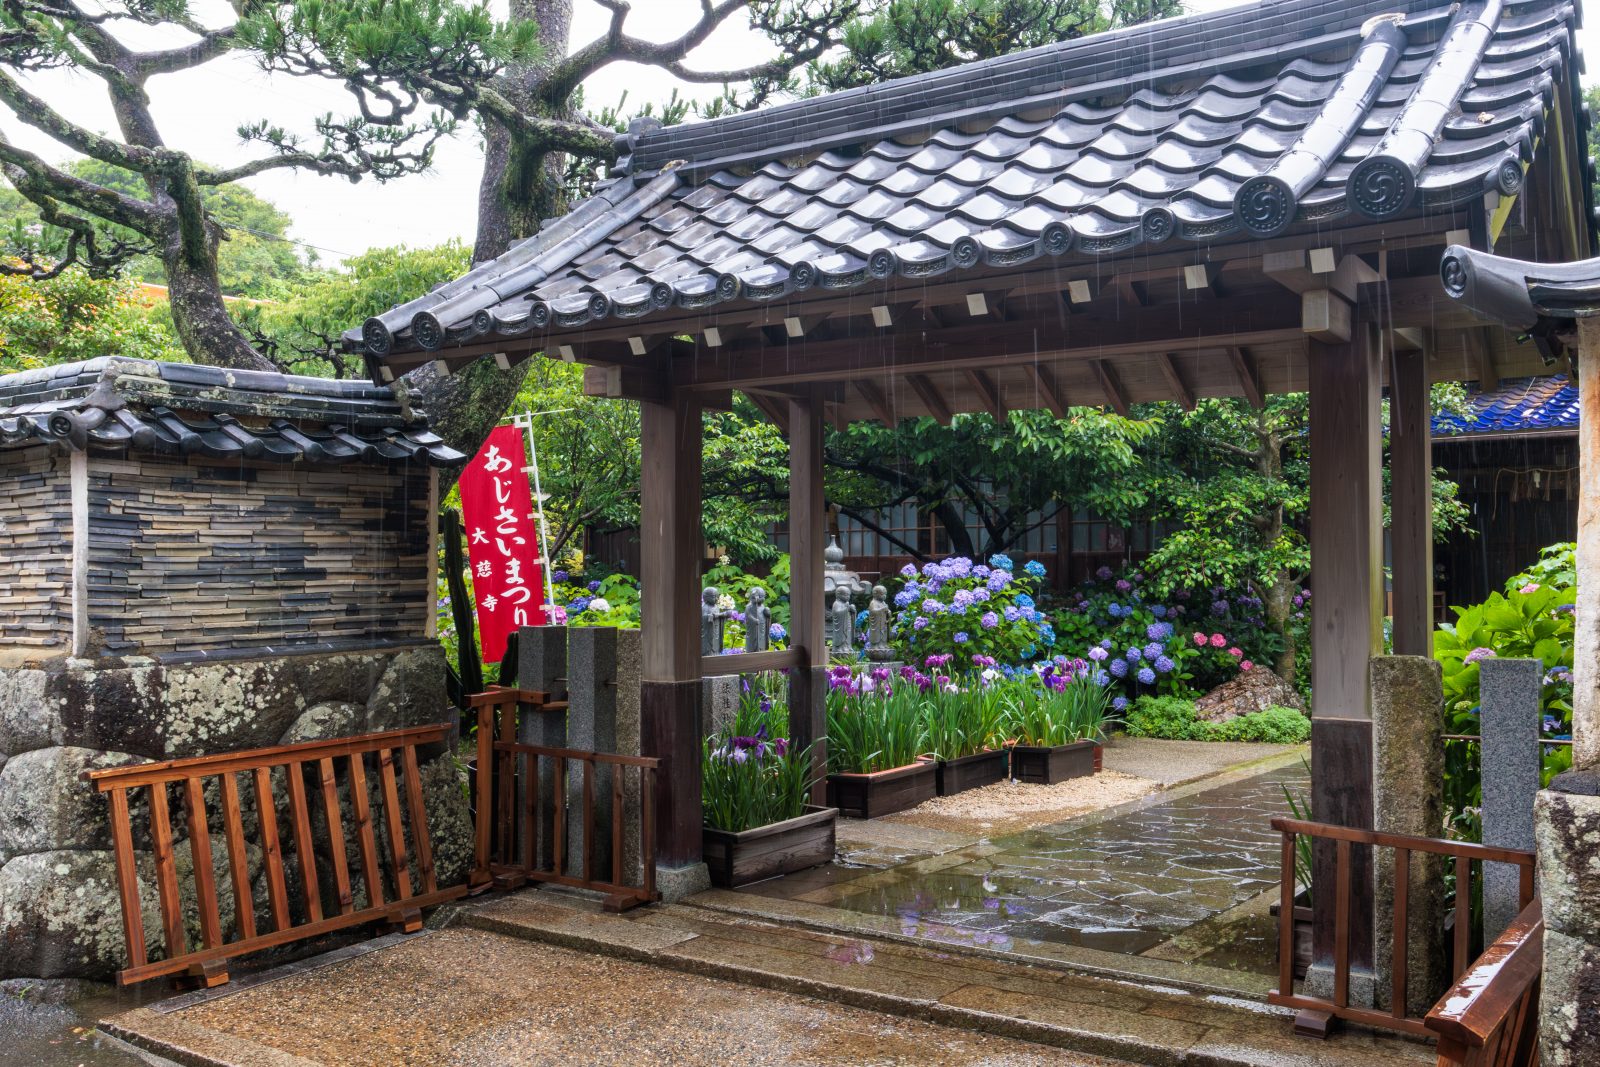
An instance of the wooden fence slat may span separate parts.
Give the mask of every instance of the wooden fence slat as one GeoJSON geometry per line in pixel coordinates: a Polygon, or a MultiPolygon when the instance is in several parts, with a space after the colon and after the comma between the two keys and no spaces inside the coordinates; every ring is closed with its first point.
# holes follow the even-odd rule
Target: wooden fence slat
{"type": "Polygon", "coordinates": [[[432,852],[429,827],[424,803],[421,779],[415,746],[407,745],[402,750],[403,754],[407,801],[411,825],[413,844],[416,854],[419,877],[424,894],[431,894],[437,891],[436,876],[432,852]]]}
{"type": "Polygon", "coordinates": [[[142,910],[135,863],[127,791],[124,787],[110,789],[111,825],[114,860],[118,882],[126,945],[131,967],[143,966],[147,961],[142,910]]]}
{"type": "Polygon", "coordinates": [[[641,860],[645,894],[647,899],[655,899],[655,825],[653,809],[656,784],[656,768],[652,766],[643,769],[641,787],[642,808],[641,845],[641,860]]]}
{"type": "Polygon", "coordinates": [[[281,932],[289,930],[291,922],[271,778],[271,765],[254,768],[254,781],[261,826],[262,846],[268,881],[268,900],[275,930],[281,932]]]}
{"type": "Polygon", "coordinates": [[[1293,873],[1295,869],[1296,837],[1293,833],[1283,833],[1281,845],[1280,870],[1287,873],[1280,879],[1279,928],[1279,993],[1293,994],[1294,955],[1294,902],[1296,886],[1293,873]]]}
{"type": "Polygon", "coordinates": [[[493,812],[493,714],[491,705],[479,706],[476,733],[477,758],[476,762],[475,815],[475,854],[477,861],[473,878],[475,885],[489,882],[491,831],[493,812]]]}
{"type": "Polygon", "coordinates": [[[151,808],[152,838],[157,885],[163,929],[165,955],[169,958],[186,954],[187,948],[184,933],[171,832],[166,783],[151,785],[151,808]]]}
{"type": "Polygon", "coordinates": [[[1471,921],[1471,858],[1465,854],[1457,857],[1455,865],[1456,875],[1456,896],[1454,942],[1454,956],[1452,978],[1458,978],[1466,969],[1469,964],[1470,942],[1472,930],[1471,921]]]}
{"type": "Polygon", "coordinates": [[[393,749],[383,749],[378,752],[385,822],[397,896],[402,900],[411,897],[412,893],[408,869],[410,857],[406,847],[395,772],[393,749]]]}
{"type": "Polygon", "coordinates": [[[366,887],[369,907],[384,903],[383,887],[378,872],[378,860],[376,840],[372,823],[363,757],[357,752],[348,757],[349,786],[363,880],[366,887]]]}
{"type": "Polygon", "coordinates": [[[285,767],[297,860],[301,871],[308,918],[314,922],[323,919],[322,904],[310,820],[310,808],[305,788],[305,763],[290,763],[285,767]]]}
{"type": "Polygon", "coordinates": [[[354,900],[351,888],[346,853],[346,844],[338,800],[334,760],[330,757],[319,760],[319,780],[325,817],[330,843],[331,860],[335,878],[335,886],[342,914],[350,914],[354,909],[354,900]]]}
{"type": "Polygon", "coordinates": [[[243,941],[256,936],[253,899],[237,782],[232,771],[220,774],[221,793],[226,841],[229,855],[232,888],[234,896],[237,937],[243,941]]]}

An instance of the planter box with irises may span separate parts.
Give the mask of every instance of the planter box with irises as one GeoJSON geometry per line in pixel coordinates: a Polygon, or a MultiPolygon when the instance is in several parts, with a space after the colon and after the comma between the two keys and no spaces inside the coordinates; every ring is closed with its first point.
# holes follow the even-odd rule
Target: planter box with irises
{"type": "Polygon", "coordinates": [[[787,742],[787,708],[758,688],[743,698],[736,719],[727,730],[706,740],[702,766],[703,854],[713,884],[723,887],[737,886],[831,862],[835,852],[836,808],[817,808],[806,803],[812,786],[810,750],[793,750],[787,742]]]}
{"type": "Polygon", "coordinates": [[[908,681],[893,677],[887,668],[879,668],[867,674],[856,675],[845,665],[832,669],[827,700],[828,767],[827,802],[848,816],[871,818],[911,808],[936,795],[936,766],[923,758],[926,729],[921,689],[908,681]]]}
{"type": "MultiPolygon", "coordinates": [[[[981,654],[973,658],[980,673],[967,678],[964,685],[942,675],[933,681],[913,670],[903,672],[902,684],[916,685],[923,693],[923,717],[925,757],[935,763],[935,793],[945,796],[1003,781],[1008,774],[1007,721],[1013,705],[1012,688],[994,668],[994,660],[981,654]]],[[[950,655],[930,657],[926,665],[939,668],[948,664],[950,655]]]]}
{"type": "Polygon", "coordinates": [[[1048,784],[1093,774],[1096,769],[1096,749],[1104,736],[1110,699],[1104,671],[1083,660],[1046,664],[1021,685],[1009,725],[1015,741],[1011,751],[1011,776],[1018,781],[1048,784]]]}

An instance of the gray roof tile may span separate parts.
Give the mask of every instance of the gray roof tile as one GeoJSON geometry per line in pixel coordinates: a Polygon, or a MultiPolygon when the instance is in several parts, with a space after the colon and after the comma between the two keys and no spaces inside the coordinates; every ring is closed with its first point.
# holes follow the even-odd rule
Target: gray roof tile
{"type": "Polygon", "coordinates": [[[772,299],[808,286],[851,287],[897,274],[914,279],[989,263],[1020,263],[1039,255],[1111,255],[1165,240],[1209,241],[1235,232],[1263,236],[1352,212],[1377,220],[1475,200],[1491,189],[1516,190],[1558,86],[1571,93],[1573,6],[1547,0],[1269,0],[1257,6],[1182,18],[715,121],[630,133],[625,152],[631,169],[537,237],[432,294],[378,317],[346,339],[376,356],[480,336],[478,330],[572,329],[616,314],[630,317],[739,299],[772,299]]]}

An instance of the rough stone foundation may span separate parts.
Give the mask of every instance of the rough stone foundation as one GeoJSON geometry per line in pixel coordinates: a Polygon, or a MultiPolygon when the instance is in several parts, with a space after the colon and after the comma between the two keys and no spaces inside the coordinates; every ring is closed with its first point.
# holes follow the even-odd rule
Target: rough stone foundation
{"type": "MultiPolygon", "coordinates": [[[[85,769],[361,734],[442,721],[455,715],[444,693],[444,657],[432,642],[373,651],[247,658],[172,665],[141,658],[90,661],[61,658],[30,667],[0,669],[0,977],[104,978],[126,963],[105,799],[79,777],[85,769]]],[[[471,820],[460,771],[449,754],[426,753],[422,776],[439,881],[444,886],[462,879],[471,863],[471,820]]],[[[147,942],[158,952],[162,938],[152,878],[140,876],[147,942]]],[[[217,826],[210,838],[220,886],[227,884],[227,851],[217,826]]],[[[151,864],[139,809],[135,798],[135,850],[142,868],[151,864]]],[[[174,821],[181,885],[189,848],[181,820],[174,821]]],[[[254,833],[254,797],[245,792],[246,835],[254,833]]],[[[220,892],[225,929],[232,922],[230,893],[220,892]]],[[[192,902],[184,909],[191,932],[198,927],[192,902]]],[[[260,856],[253,851],[248,863],[254,877],[261,867],[260,856]]]]}
{"type": "Polygon", "coordinates": [[[1544,946],[1545,958],[1541,996],[1541,1062],[1549,1067],[1589,1067],[1600,1062],[1600,770],[1592,769],[1559,775],[1535,801],[1535,839],[1537,844],[1539,885],[1546,930],[1544,946]]]}

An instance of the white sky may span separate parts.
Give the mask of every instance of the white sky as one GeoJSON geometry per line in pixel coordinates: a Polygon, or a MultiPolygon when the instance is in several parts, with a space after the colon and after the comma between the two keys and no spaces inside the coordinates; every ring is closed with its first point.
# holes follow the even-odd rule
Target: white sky
{"type": "MultiPolygon", "coordinates": [[[[381,185],[368,179],[359,183],[289,171],[270,172],[245,183],[290,213],[294,221],[292,236],[317,247],[324,263],[373,247],[394,244],[431,245],[456,235],[470,241],[474,230],[482,151],[476,130],[466,123],[453,140],[440,144],[432,171],[381,185]]],[[[350,112],[348,94],[315,80],[266,75],[245,55],[230,55],[188,73],[154,78],[148,85],[156,118],[169,144],[214,164],[228,165],[260,155],[260,146],[241,146],[235,130],[243,122],[264,118],[306,133],[313,117],[330,111],[339,116],[350,112]]],[[[717,87],[688,85],[655,68],[615,63],[586,83],[586,99],[593,108],[616,102],[626,90],[630,108],[666,99],[675,85],[687,96],[708,98],[717,87]]],[[[71,118],[95,130],[112,131],[116,127],[98,78],[55,70],[29,79],[33,90],[71,118]]],[[[690,58],[702,70],[744,65],[771,51],[768,43],[737,14],[690,58]]],[[[660,40],[678,35],[700,8],[699,0],[638,0],[628,26],[635,35],[660,40]]],[[[60,145],[0,112],[0,126],[17,144],[55,162],[68,156],[60,145]]],[[[575,0],[572,40],[579,47],[600,33],[607,14],[588,0],[575,0]]],[[[1579,46],[1600,56],[1600,27],[1579,29],[1579,46]]],[[[195,11],[216,24],[224,21],[218,0],[196,0],[195,11]]],[[[1190,11],[1208,11],[1230,6],[1237,0],[1188,0],[1190,11]]],[[[503,17],[505,0],[490,0],[503,17]]]]}

